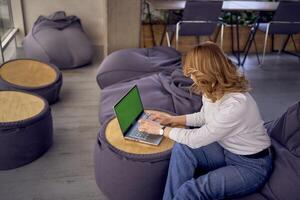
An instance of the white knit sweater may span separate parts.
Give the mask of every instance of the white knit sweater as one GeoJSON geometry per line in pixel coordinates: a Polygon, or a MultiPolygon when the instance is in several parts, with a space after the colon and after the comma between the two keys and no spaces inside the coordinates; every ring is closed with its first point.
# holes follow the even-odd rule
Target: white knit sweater
{"type": "Polygon", "coordinates": [[[270,146],[271,142],[269,137],[264,127],[256,102],[249,93],[229,93],[224,95],[221,99],[213,103],[212,101],[205,97],[202,97],[203,105],[200,112],[192,114],[186,115],[186,125],[188,126],[201,127],[195,129],[173,128],[170,132],[169,137],[179,143],[185,144],[192,148],[198,148],[217,141],[222,147],[233,153],[241,155],[247,155],[256,153],[270,146]]]}

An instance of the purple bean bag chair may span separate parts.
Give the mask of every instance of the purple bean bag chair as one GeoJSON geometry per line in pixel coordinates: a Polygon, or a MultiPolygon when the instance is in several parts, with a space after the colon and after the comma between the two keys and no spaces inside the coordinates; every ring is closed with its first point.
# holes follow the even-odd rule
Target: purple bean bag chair
{"type": "MultiPolygon", "coordinates": [[[[155,165],[149,164],[147,160],[138,160],[133,156],[117,150],[108,143],[104,136],[104,132],[107,122],[104,122],[99,134],[98,141],[95,147],[95,152],[94,156],[95,162],[95,171],[97,183],[104,193],[112,199],[161,199],[163,192],[162,188],[165,182],[170,152],[161,155],[162,160],[153,162],[155,165]],[[121,169],[122,176],[115,172],[121,169]],[[131,174],[138,176],[131,179],[131,174]],[[142,190],[145,188],[150,188],[153,190],[142,190]],[[158,168],[162,173],[158,173],[158,168]],[[156,180],[152,177],[158,177],[156,180]],[[154,181],[148,181],[152,179],[154,181]]],[[[272,144],[275,150],[274,170],[270,178],[263,188],[259,192],[237,199],[241,200],[298,200],[300,192],[299,190],[300,186],[300,101],[292,106],[278,119],[265,124],[266,127],[272,139],[272,144]]]]}
{"type": "Polygon", "coordinates": [[[25,38],[23,44],[24,49],[26,57],[31,58],[37,59],[49,63],[53,63],[61,69],[66,69],[73,68],[85,65],[92,61],[93,51],[92,44],[85,33],[83,29],[79,18],[75,16],[66,16],[65,12],[59,11],[48,17],[40,16],[35,22],[31,31],[25,38]]]}
{"type": "MultiPolygon", "coordinates": [[[[143,157],[136,157],[136,155],[127,154],[118,150],[108,143],[104,135],[104,131],[109,120],[115,116],[111,108],[118,100],[132,85],[137,84],[139,88],[144,108],[162,110],[180,114],[185,114],[199,111],[202,105],[200,96],[188,95],[187,87],[191,84],[191,80],[184,78],[180,69],[181,62],[180,56],[172,58],[164,64],[164,59],[158,59],[153,62],[151,57],[147,60],[145,54],[141,55],[140,52],[150,52],[156,50],[156,48],[152,49],[139,49],[118,51],[102,63],[97,77],[98,85],[102,88],[99,117],[100,122],[102,126],[100,130],[94,153],[96,181],[100,189],[111,199],[161,199],[166,178],[170,152],[165,152],[162,154],[143,157]],[[132,54],[137,55],[130,59],[132,54]]],[[[300,102],[291,107],[278,119],[268,123],[265,125],[271,137],[275,152],[274,171],[266,185],[259,192],[239,199],[240,200],[299,200],[300,191],[299,193],[300,184],[300,102]]],[[[173,49],[157,48],[160,50],[173,51],[173,49]]]]}
{"type": "Polygon", "coordinates": [[[28,108],[34,108],[34,106],[39,106],[38,111],[33,115],[27,118],[20,120],[5,120],[8,118],[16,114],[10,115],[1,113],[0,122],[0,170],[4,170],[13,169],[29,163],[35,160],[41,156],[49,149],[52,144],[53,138],[53,128],[51,112],[50,108],[46,100],[41,97],[34,94],[14,91],[0,91],[0,101],[1,105],[5,104],[7,108],[0,108],[3,112],[3,109],[9,112],[17,112],[21,110],[20,105],[28,110],[28,108]],[[16,96],[11,96],[11,94],[22,95],[22,103],[18,104],[20,97],[16,96]],[[16,101],[15,98],[19,98],[16,101]],[[10,96],[10,98],[6,97],[10,96]],[[9,101],[11,102],[4,102],[9,101]]]}
{"type": "Polygon", "coordinates": [[[201,96],[191,95],[188,88],[192,83],[191,79],[184,77],[181,68],[181,55],[175,50],[171,48],[159,47],[155,47],[150,49],[129,49],[117,51],[106,58],[101,65],[97,78],[98,83],[101,89],[102,87],[99,117],[100,123],[102,124],[95,147],[94,157],[95,165],[95,173],[96,181],[100,189],[112,200],[128,200],[141,199],[146,200],[161,199],[167,174],[169,160],[171,151],[167,151],[160,153],[144,155],[139,155],[127,153],[117,149],[108,142],[105,137],[105,129],[108,122],[114,117],[113,106],[135,83],[138,86],[143,104],[146,109],[158,109],[166,112],[182,114],[198,111],[202,107],[201,96]]]}
{"type": "Polygon", "coordinates": [[[107,56],[101,64],[97,76],[97,80],[98,84],[101,89],[124,80],[132,80],[142,76],[148,76],[154,73],[157,73],[162,71],[170,73],[175,69],[181,67],[181,54],[173,48],[165,47],[154,47],[152,48],[139,48],[125,49],[114,52],[107,56]]]}
{"type": "Polygon", "coordinates": [[[193,83],[190,79],[183,76],[182,71],[179,69],[174,71],[170,76],[163,73],[159,73],[144,77],[144,76],[132,81],[124,81],[110,86],[103,89],[101,93],[100,118],[101,127],[95,147],[94,157],[95,165],[95,175],[98,186],[111,200],[139,200],[141,199],[146,200],[161,199],[163,194],[164,187],[168,169],[168,165],[171,151],[166,151],[161,153],[145,155],[139,155],[127,153],[117,149],[108,142],[105,137],[105,130],[108,123],[114,116],[112,107],[120,98],[124,94],[135,84],[138,86],[143,104],[146,109],[156,109],[171,113],[176,113],[181,114],[194,112],[200,110],[202,103],[201,96],[191,95],[188,88],[193,83]]]}
{"type": "Polygon", "coordinates": [[[298,200],[300,196],[300,101],[298,103],[292,106],[279,118],[270,122],[265,125],[269,134],[272,139],[272,144],[275,150],[275,154],[274,169],[272,174],[270,178],[263,188],[259,192],[240,199],[238,200],[298,200]]]}
{"type": "Polygon", "coordinates": [[[16,59],[3,63],[0,67],[0,90],[15,90],[27,92],[35,93],[41,96],[47,100],[49,104],[53,104],[59,100],[59,95],[62,85],[62,75],[59,69],[52,64],[44,63],[40,61],[29,59],[16,59]]]}
{"type": "Polygon", "coordinates": [[[194,112],[199,111],[202,105],[202,101],[200,96],[196,95],[191,95],[189,88],[192,84],[192,80],[183,76],[181,69],[176,69],[171,75],[167,75],[163,73],[159,73],[144,77],[144,76],[131,81],[124,81],[105,88],[101,92],[99,120],[102,125],[108,118],[114,117],[113,107],[116,103],[132,86],[136,84],[138,86],[142,101],[145,108],[150,109],[158,109],[168,111],[173,113],[182,114],[190,113],[194,112]]]}
{"type": "Polygon", "coordinates": [[[94,152],[95,174],[96,181],[98,186],[104,194],[112,200],[139,200],[141,199],[146,200],[161,199],[163,193],[168,167],[169,159],[171,152],[170,150],[161,153],[142,155],[126,153],[117,149],[108,142],[105,137],[105,128],[110,119],[101,127],[98,138],[96,143],[94,152]]]}

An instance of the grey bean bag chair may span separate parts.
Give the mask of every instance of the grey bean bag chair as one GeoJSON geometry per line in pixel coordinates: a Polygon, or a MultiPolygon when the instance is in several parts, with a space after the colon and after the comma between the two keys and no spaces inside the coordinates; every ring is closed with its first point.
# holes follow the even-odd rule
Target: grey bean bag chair
{"type": "Polygon", "coordinates": [[[202,105],[201,97],[197,95],[191,95],[189,88],[192,84],[192,80],[183,76],[181,69],[176,69],[171,75],[167,75],[163,73],[159,73],[144,77],[138,78],[136,80],[128,81],[124,81],[105,88],[101,92],[100,109],[99,116],[99,120],[101,124],[105,122],[110,117],[114,116],[113,107],[116,103],[132,86],[136,84],[138,86],[143,104],[145,108],[152,109],[160,109],[179,114],[193,113],[194,112],[199,111],[202,105]]]}
{"type": "Polygon", "coordinates": [[[268,132],[272,139],[272,144],[275,150],[275,156],[274,169],[272,174],[269,180],[262,189],[262,190],[255,194],[239,199],[240,200],[298,200],[300,197],[300,102],[292,106],[279,118],[271,122],[265,124],[268,132]]]}
{"type": "Polygon", "coordinates": [[[26,57],[40,60],[46,62],[55,64],[58,68],[62,69],[66,69],[73,68],[85,65],[92,61],[93,51],[92,45],[90,41],[84,31],[81,24],[80,19],[75,16],[66,16],[65,12],[59,11],[48,17],[40,16],[35,22],[31,31],[25,38],[23,44],[24,49],[26,57]]]}
{"type": "Polygon", "coordinates": [[[51,104],[56,102],[59,98],[59,94],[62,84],[62,75],[59,69],[58,69],[52,64],[44,63],[40,61],[29,59],[18,59],[14,60],[11,60],[5,63],[0,66],[0,90],[13,90],[26,91],[30,92],[35,93],[43,97],[51,104]]]}
{"type": "Polygon", "coordinates": [[[160,72],[162,71],[170,73],[175,69],[180,67],[181,63],[181,54],[173,48],[165,47],[154,47],[152,48],[139,48],[125,49],[114,52],[107,56],[101,64],[97,76],[97,80],[98,84],[101,89],[124,80],[132,80],[138,77],[144,76],[148,76],[154,73],[160,72]]]}
{"type": "Polygon", "coordinates": [[[110,199],[115,200],[121,199],[126,200],[142,199],[146,200],[161,199],[167,174],[169,159],[171,151],[169,150],[159,153],[143,155],[127,153],[116,148],[108,142],[105,136],[105,130],[108,123],[114,116],[112,108],[115,103],[135,84],[138,86],[143,104],[146,109],[156,109],[168,112],[182,114],[198,111],[202,105],[201,97],[196,95],[190,95],[189,87],[192,83],[191,79],[184,77],[180,68],[181,64],[181,56],[178,52],[171,48],[159,47],[149,49],[129,49],[117,51],[106,58],[101,65],[97,78],[98,83],[101,89],[102,87],[99,117],[100,123],[102,124],[95,147],[94,155],[96,180],[99,187],[110,199]]]}
{"type": "Polygon", "coordinates": [[[196,95],[190,95],[188,88],[192,83],[190,79],[183,76],[182,71],[179,69],[174,71],[170,76],[163,73],[153,74],[146,77],[142,77],[132,81],[125,81],[109,86],[102,90],[101,94],[100,117],[100,121],[102,125],[99,133],[98,140],[95,146],[94,158],[95,164],[95,175],[98,186],[110,199],[115,200],[121,199],[124,200],[133,200],[141,199],[146,200],[161,199],[163,194],[164,186],[167,174],[169,160],[171,151],[166,151],[161,153],[142,155],[127,153],[116,148],[108,142],[105,136],[105,130],[108,123],[114,116],[112,108],[114,104],[118,101],[123,94],[125,94],[132,85],[137,84],[139,89],[142,101],[145,109],[156,109],[172,113],[191,113],[199,110],[202,105],[201,97],[196,95]]]}
{"type": "MultiPolygon", "coordinates": [[[[104,133],[107,124],[114,116],[112,107],[117,101],[132,85],[137,84],[140,91],[143,104],[146,108],[153,109],[164,110],[179,114],[191,113],[199,110],[202,105],[200,97],[188,95],[187,87],[192,83],[180,74],[180,61],[179,57],[162,65],[160,59],[156,60],[157,65],[153,64],[151,57],[147,60],[144,54],[141,57],[135,56],[130,59],[131,54],[138,52],[150,51],[146,49],[140,50],[125,50],[118,52],[102,62],[97,78],[98,84],[102,88],[99,117],[100,122],[102,126],[100,130],[94,153],[96,181],[100,189],[111,199],[161,199],[165,182],[170,153],[169,151],[162,154],[141,157],[123,152],[115,148],[107,142],[104,133]],[[138,57],[137,63],[135,66],[135,58],[138,57]],[[152,70],[147,71],[148,67],[152,70]]],[[[279,119],[265,124],[269,134],[270,134],[275,151],[274,171],[266,185],[259,192],[239,199],[240,200],[298,200],[300,195],[300,115],[300,102],[289,108],[279,119]]]]}
{"type": "Polygon", "coordinates": [[[103,193],[111,200],[141,200],[139,199],[148,200],[161,199],[163,193],[168,167],[169,159],[171,152],[170,150],[161,153],[151,154],[132,154],[121,151],[110,144],[105,137],[105,131],[106,125],[110,120],[110,119],[101,127],[96,145],[95,146],[94,156],[95,170],[95,176],[97,184],[103,193]]]}
{"type": "MultiPolygon", "coordinates": [[[[133,49],[118,51],[112,54],[104,60],[100,67],[97,79],[99,85],[102,89],[100,106],[99,119],[102,126],[100,130],[94,153],[95,165],[95,174],[97,183],[100,189],[111,199],[161,199],[167,172],[167,166],[169,161],[170,151],[155,155],[148,155],[144,157],[126,153],[119,150],[110,145],[104,136],[107,123],[115,116],[112,110],[113,106],[119,99],[132,85],[137,84],[139,88],[144,107],[151,109],[165,110],[173,113],[182,114],[191,113],[199,110],[202,105],[201,98],[193,95],[189,95],[187,88],[192,82],[183,76],[180,67],[181,63],[179,54],[173,50],[161,47],[163,48],[143,49],[133,49]],[[172,56],[151,58],[151,51],[160,55],[161,50],[172,56]]],[[[288,109],[286,113],[278,119],[265,124],[266,127],[272,139],[272,143],[275,149],[275,154],[274,171],[266,185],[257,193],[239,199],[242,200],[295,200],[299,199],[300,175],[300,103],[298,103],[288,109]]]]}
{"type": "MultiPolygon", "coordinates": [[[[95,147],[94,160],[95,158],[95,172],[98,185],[105,194],[112,199],[160,199],[164,191],[160,188],[164,186],[170,152],[161,155],[155,159],[161,158],[160,162],[140,158],[138,159],[131,155],[129,155],[116,149],[107,142],[104,136],[104,132],[107,122],[105,122],[100,131],[98,141],[95,147]],[[149,191],[143,188],[152,188],[149,191]],[[153,178],[158,176],[158,179],[153,178]]],[[[266,128],[272,139],[272,144],[275,150],[274,170],[269,180],[261,190],[257,193],[238,199],[239,200],[298,200],[300,193],[300,113],[300,101],[292,106],[278,119],[265,124],[266,128]]]]}
{"type": "Polygon", "coordinates": [[[51,110],[46,100],[36,95],[27,93],[14,91],[0,91],[0,166],[0,170],[6,170],[16,168],[32,162],[44,154],[52,144],[52,131],[53,133],[51,110]]]}

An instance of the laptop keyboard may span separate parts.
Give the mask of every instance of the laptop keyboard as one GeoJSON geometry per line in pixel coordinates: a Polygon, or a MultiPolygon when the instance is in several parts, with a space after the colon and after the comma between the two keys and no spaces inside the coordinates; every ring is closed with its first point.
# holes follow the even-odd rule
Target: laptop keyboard
{"type": "MultiPolygon", "coordinates": [[[[147,133],[140,132],[138,129],[138,123],[135,123],[135,124],[130,135],[130,136],[141,139],[145,139],[143,140],[147,139],[148,135],[147,133]]],[[[142,116],[141,119],[148,119],[149,117],[150,116],[146,114],[142,116]]]]}

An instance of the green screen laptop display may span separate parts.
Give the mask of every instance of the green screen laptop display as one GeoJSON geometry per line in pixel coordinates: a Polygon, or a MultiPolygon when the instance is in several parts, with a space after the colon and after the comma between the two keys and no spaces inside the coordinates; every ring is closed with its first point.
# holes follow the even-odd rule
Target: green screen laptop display
{"type": "Polygon", "coordinates": [[[139,93],[137,86],[135,86],[114,106],[114,108],[122,133],[126,133],[126,132],[131,125],[131,124],[135,123],[135,121],[139,115],[143,112],[143,106],[140,98],[139,93]]]}

